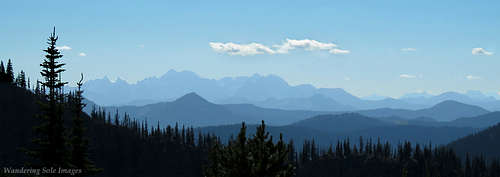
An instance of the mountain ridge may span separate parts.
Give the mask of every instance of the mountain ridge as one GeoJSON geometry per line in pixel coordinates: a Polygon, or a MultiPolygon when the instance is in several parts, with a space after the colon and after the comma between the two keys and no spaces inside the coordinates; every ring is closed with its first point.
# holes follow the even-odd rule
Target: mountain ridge
{"type": "Polygon", "coordinates": [[[431,118],[435,119],[439,121],[452,121],[459,118],[464,117],[470,117],[477,116],[489,113],[489,111],[482,108],[478,106],[461,103],[457,101],[451,100],[446,100],[431,107],[423,109],[415,110],[396,109],[386,108],[376,109],[372,110],[368,110],[356,111],[359,113],[367,116],[376,117],[387,117],[396,116],[401,118],[412,119],[423,117],[431,118]]]}
{"type": "Polygon", "coordinates": [[[353,110],[359,110],[385,108],[402,109],[421,109],[426,108],[446,100],[453,100],[482,107],[489,110],[500,110],[500,101],[491,96],[487,96],[477,91],[470,91],[464,94],[455,92],[446,92],[439,95],[419,94],[422,96],[404,96],[398,99],[387,97],[380,99],[367,100],[355,96],[341,88],[317,88],[309,84],[304,84],[292,86],[280,77],[275,75],[262,75],[256,74],[249,76],[227,77],[219,79],[212,79],[204,78],[191,71],[180,71],[170,70],[160,77],[150,77],[133,84],[128,83],[120,78],[113,82],[106,77],[102,79],[90,80],[84,84],[84,96],[101,105],[116,106],[128,104],[141,105],[164,101],[179,97],[191,92],[195,92],[210,101],[219,104],[230,104],[251,103],[262,107],[286,109],[305,109],[326,111],[353,110]],[[321,95],[329,99],[319,104],[312,104],[315,95],[321,95]],[[295,99],[302,99],[305,104],[289,104],[285,103],[295,99]],[[324,106],[335,102],[339,105],[324,108],[324,106]],[[276,100],[272,104],[265,100],[276,100]]]}

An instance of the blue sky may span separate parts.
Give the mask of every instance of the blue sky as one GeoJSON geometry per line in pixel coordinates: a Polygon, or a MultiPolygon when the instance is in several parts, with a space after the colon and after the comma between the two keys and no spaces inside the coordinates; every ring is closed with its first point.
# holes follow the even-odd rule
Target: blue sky
{"type": "Polygon", "coordinates": [[[68,71],[64,74],[64,78],[74,84],[82,71],[90,80],[107,76],[113,79],[117,77],[133,82],[149,77],[162,75],[170,69],[194,71],[203,77],[214,78],[260,74],[274,74],[282,77],[292,85],[307,83],[320,87],[339,87],[359,96],[375,94],[396,97],[408,92],[425,91],[436,94],[447,91],[479,90],[493,93],[500,92],[500,20],[499,1],[313,1],[122,1],[19,1],[3,1],[0,10],[0,60],[12,58],[16,69],[23,68],[30,77],[38,77],[43,54],[42,49],[46,47],[45,41],[55,24],[60,39],[58,45],[72,48],[63,52],[68,71]],[[243,56],[237,50],[239,46],[252,49],[251,42],[272,50],[258,54],[250,52],[243,56]],[[286,43],[288,38],[302,43],[285,52],[276,53],[286,43]],[[216,49],[211,47],[210,42],[221,44],[233,43],[231,50],[216,49]],[[335,47],[310,47],[313,40],[323,46],[335,43],[335,47]],[[332,48],[350,52],[331,53],[332,48]]]}

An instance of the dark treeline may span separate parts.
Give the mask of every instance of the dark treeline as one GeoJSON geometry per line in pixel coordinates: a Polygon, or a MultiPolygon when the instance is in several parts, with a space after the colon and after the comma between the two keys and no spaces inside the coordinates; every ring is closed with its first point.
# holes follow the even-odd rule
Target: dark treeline
{"type": "Polygon", "coordinates": [[[303,145],[301,152],[296,155],[291,154],[290,158],[295,158],[298,164],[297,176],[310,177],[321,177],[325,176],[346,177],[360,177],[364,176],[377,177],[432,177],[436,176],[445,177],[496,177],[500,176],[500,165],[498,160],[487,161],[481,156],[477,156],[472,159],[468,155],[464,162],[458,157],[452,149],[445,147],[440,147],[422,146],[418,144],[414,146],[407,142],[400,144],[395,147],[388,143],[382,143],[379,141],[373,144],[372,140],[363,141],[361,137],[358,145],[351,145],[349,140],[338,142],[335,146],[331,146],[327,149],[320,150],[313,141],[306,141],[303,145]]]}
{"type": "Polygon", "coordinates": [[[92,133],[93,141],[91,144],[91,159],[95,160],[97,166],[104,169],[102,176],[194,176],[202,176],[202,168],[207,159],[209,148],[215,143],[216,139],[212,136],[208,135],[196,134],[193,128],[180,127],[176,125],[172,127],[161,128],[159,124],[151,125],[146,121],[139,121],[131,119],[127,114],[120,118],[117,113],[113,115],[103,110],[98,110],[94,109],[90,116],[90,120],[94,122],[88,131],[92,133]]]}
{"type": "Polygon", "coordinates": [[[9,59],[5,68],[4,63],[3,61],[0,61],[0,83],[6,83],[18,86],[24,88],[30,89],[30,79],[28,78],[27,77],[24,71],[22,70],[18,73],[17,77],[14,76],[13,65],[11,59],[9,59]]]}
{"type": "MultiPolygon", "coordinates": [[[[96,167],[103,170],[92,176],[120,177],[149,176],[165,176],[198,177],[203,176],[203,167],[207,161],[209,148],[213,145],[216,140],[214,136],[199,134],[195,134],[193,128],[187,128],[183,126],[176,126],[160,128],[155,124],[149,124],[145,121],[138,121],[126,116],[119,117],[103,110],[96,109],[89,115],[82,113],[81,117],[85,126],[84,136],[88,141],[88,154],[89,160],[93,161],[96,167]]],[[[10,84],[0,83],[0,93],[2,97],[0,101],[0,110],[3,114],[0,118],[0,136],[4,142],[0,147],[0,167],[28,167],[26,163],[34,160],[24,152],[22,148],[31,149],[37,146],[31,140],[36,134],[33,128],[40,124],[40,120],[35,117],[41,111],[38,102],[44,96],[35,94],[33,90],[27,90],[10,84]]],[[[65,100],[64,125],[67,130],[66,135],[72,134],[70,127],[74,127],[73,116],[74,99],[74,93],[67,95],[65,100]]],[[[0,175],[4,172],[2,168],[0,175]]]]}

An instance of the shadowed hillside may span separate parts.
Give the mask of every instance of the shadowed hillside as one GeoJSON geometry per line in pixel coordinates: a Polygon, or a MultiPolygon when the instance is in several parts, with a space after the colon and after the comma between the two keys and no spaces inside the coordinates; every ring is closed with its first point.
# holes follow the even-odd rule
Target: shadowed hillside
{"type": "Polygon", "coordinates": [[[120,115],[127,113],[136,118],[143,120],[147,119],[148,121],[155,122],[159,121],[161,125],[173,124],[178,123],[194,126],[208,126],[234,124],[244,122],[256,124],[263,120],[270,125],[284,125],[310,117],[321,114],[325,114],[327,112],[313,111],[296,111],[262,108],[247,104],[232,104],[222,105],[211,103],[195,93],[190,93],[170,102],[164,102],[142,106],[105,107],[106,110],[113,113],[118,110],[120,115]]]}
{"type": "MultiPolygon", "coordinates": [[[[151,130],[150,133],[145,133],[139,122],[129,122],[127,126],[123,121],[120,126],[114,125],[105,120],[106,113],[104,116],[95,116],[91,117],[84,115],[85,124],[88,124],[87,135],[89,138],[90,159],[94,161],[97,167],[105,169],[104,171],[96,176],[116,177],[139,176],[157,176],[166,175],[192,177],[201,176],[201,168],[205,158],[208,145],[194,145],[194,142],[186,143],[185,139],[194,139],[194,134],[184,135],[180,136],[181,129],[175,130],[178,135],[171,135],[178,140],[168,139],[166,135],[157,133],[153,134],[156,131],[151,130]]],[[[21,88],[6,84],[0,83],[0,111],[2,114],[0,120],[0,138],[7,143],[3,143],[0,147],[0,166],[5,167],[19,167],[32,160],[19,148],[29,148],[34,146],[31,142],[33,135],[33,127],[39,123],[35,117],[39,111],[37,101],[37,97],[31,92],[21,88]]],[[[71,115],[67,112],[64,118],[66,126],[71,126],[71,115]]],[[[185,132],[183,128],[181,132],[185,132]]]]}
{"type": "Polygon", "coordinates": [[[482,131],[474,133],[463,138],[456,140],[448,145],[455,150],[459,156],[465,157],[466,153],[468,153],[474,156],[477,156],[481,155],[485,156],[489,158],[500,158],[500,124],[496,125],[482,131]]]}
{"type": "Polygon", "coordinates": [[[439,121],[452,121],[459,118],[466,117],[472,117],[488,113],[490,112],[478,106],[464,104],[456,101],[448,100],[437,104],[429,108],[416,110],[393,109],[387,108],[371,110],[358,111],[358,113],[368,116],[373,117],[389,117],[393,116],[402,118],[411,119],[422,117],[432,118],[439,121]]]}

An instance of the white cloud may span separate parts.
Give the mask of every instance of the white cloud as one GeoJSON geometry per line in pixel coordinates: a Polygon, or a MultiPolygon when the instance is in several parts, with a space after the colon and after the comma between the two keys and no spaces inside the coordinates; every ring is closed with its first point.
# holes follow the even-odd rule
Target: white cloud
{"type": "Polygon", "coordinates": [[[417,77],[414,75],[404,74],[402,74],[398,77],[408,79],[413,79],[417,77]]]}
{"type": "Polygon", "coordinates": [[[239,55],[243,56],[261,54],[266,53],[270,54],[274,54],[276,52],[264,45],[258,43],[242,44],[236,44],[231,42],[227,43],[211,42],[209,44],[212,49],[217,52],[222,53],[227,53],[230,55],[239,55]]]}
{"type": "Polygon", "coordinates": [[[486,51],[484,48],[473,48],[472,50],[472,54],[475,55],[485,55],[489,56],[493,55],[493,52],[486,51]]]}
{"type": "Polygon", "coordinates": [[[144,44],[141,44],[136,47],[143,48],[146,46],[144,44]]]}
{"type": "Polygon", "coordinates": [[[238,44],[230,42],[226,43],[214,42],[209,43],[210,47],[215,51],[221,53],[227,53],[230,55],[238,55],[245,56],[249,55],[266,54],[285,54],[292,50],[301,49],[308,51],[315,51],[319,50],[326,51],[333,54],[347,54],[351,52],[348,50],[338,49],[336,44],[330,43],[323,43],[315,40],[305,39],[302,40],[286,39],[286,41],[281,44],[277,45],[272,45],[272,47],[257,43],[242,44],[238,44]]]}
{"type": "Polygon", "coordinates": [[[72,48],[68,46],[64,45],[65,46],[59,46],[55,48],[62,51],[67,50],[71,50],[72,48]]]}
{"type": "Polygon", "coordinates": [[[78,56],[83,56],[81,57],[87,56],[87,54],[82,52],[78,54],[80,55],[78,56]]]}
{"type": "Polygon", "coordinates": [[[280,45],[274,45],[273,47],[277,48],[277,53],[288,53],[289,50],[292,50],[297,48],[301,48],[309,51],[320,50],[330,50],[336,47],[337,47],[337,45],[332,43],[325,43],[319,42],[315,40],[303,39],[304,40],[285,39],[287,40],[280,45]]]}
{"type": "Polygon", "coordinates": [[[351,52],[349,50],[335,49],[337,48],[329,50],[329,53],[336,54],[348,54],[351,52]]]}
{"type": "Polygon", "coordinates": [[[418,50],[415,48],[403,48],[399,50],[402,50],[400,51],[407,52],[412,52],[418,50]]]}
{"type": "Polygon", "coordinates": [[[345,77],[344,80],[346,81],[350,81],[352,79],[349,77],[345,77]]]}
{"type": "Polygon", "coordinates": [[[466,77],[467,80],[477,80],[482,78],[478,76],[468,75],[466,77]]]}

